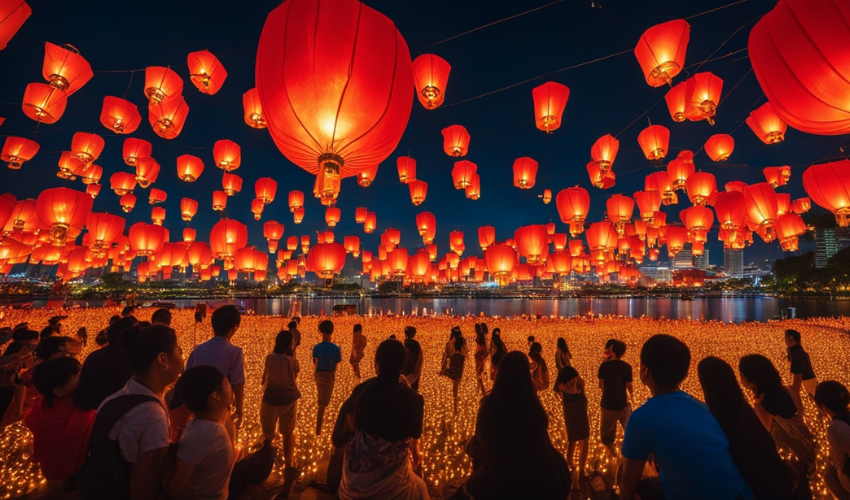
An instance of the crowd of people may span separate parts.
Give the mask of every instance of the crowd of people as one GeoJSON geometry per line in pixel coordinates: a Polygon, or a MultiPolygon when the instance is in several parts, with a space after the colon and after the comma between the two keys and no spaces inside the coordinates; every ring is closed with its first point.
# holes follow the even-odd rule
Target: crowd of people
{"type": "Polygon", "coordinates": [[[850,395],[843,380],[817,380],[821,368],[804,348],[799,330],[764,326],[773,336],[758,342],[782,347],[784,365],[758,351],[745,338],[735,339],[738,357],[716,349],[714,355],[692,356],[692,343],[702,355],[706,347],[686,329],[655,327],[668,333],[647,334],[636,343],[633,334],[574,319],[580,328],[601,329],[596,356],[584,337],[551,335],[562,328],[552,321],[503,322],[498,329],[472,318],[361,320],[354,318],[242,318],[235,306],[221,306],[186,332],[188,312],[123,310],[89,343],[87,331],[98,323],[79,324],[73,337],[63,330],[68,316],[53,316],[40,331],[22,322],[0,330],[3,355],[0,359],[0,407],[4,427],[21,420],[32,435],[32,461],[38,464],[49,494],[57,498],[235,498],[279,469],[282,480],[277,498],[288,498],[297,482],[308,476],[322,489],[345,499],[569,498],[571,492],[615,492],[622,499],[749,499],[850,498],[850,395]],[[274,340],[270,346],[256,333],[259,326],[274,340]],[[476,370],[463,370],[471,350],[476,370]],[[455,465],[451,480],[434,479],[455,465]],[[437,340],[433,326],[450,326],[437,340]],[[316,461],[328,459],[320,476],[316,461]],[[501,328],[509,329],[509,344],[504,341],[501,328]],[[251,321],[249,333],[242,332],[245,319],[251,321]],[[342,362],[347,350],[349,371],[342,362]]]}

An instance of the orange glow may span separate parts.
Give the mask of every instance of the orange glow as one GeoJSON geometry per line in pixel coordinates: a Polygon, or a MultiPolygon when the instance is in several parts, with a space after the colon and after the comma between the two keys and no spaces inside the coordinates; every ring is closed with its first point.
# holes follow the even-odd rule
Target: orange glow
{"type": "Polygon", "coordinates": [[[444,102],[447,83],[450,74],[451,66],[443,59],[433,54],[424,54],[417,57],[413,62],[413,73],[415,89],[417,90],[417,97],[419,101],[425,108],[430,110],[435,109],[444,102]]]}
{"type": "Polygon", "coordinates": [[[178,157],[176,161],[177,167],[177,173],[180,179],[186,182],[193,182],[198,179],[204,169],[203,161],[199,158],[192,155],[185,154],[178,157]]]}
{"type": "Polygon", "coordinates": [[[670,84],[672,80],[683,68],[689,39],[690,26],[684,19],[677,19],[653,26],[644,32],[639,40],[634,52],[648,84],[653,87],[659,87],[665,84],[670,84]]]}
{"type": "Polygon", "coordinates": [[[442,130],[443,139],[444,139],[443,148],[447,155],[454,157],[461,157],[467,155],[470,139],[470,135],[466,129],[466,128],[461,125],[452,125],[442,130]]]}
{"type": "Polygon", "coordinates": [[[523,189],[531,189],[535,184],[536,176],[538,168],[538,162],[528,157],[521,157],[514,161],[513,166],[513,182],[514,186],[523,189]]]}
{"type": "Polygon", "coordinates": [[[153,104],[149,108],[149,122],[154,132],[163,139],[172,139],[178,136],[181,132],[189,112],[189,107],[182,96],[178,96],[174,98],[166,100],[153,104]]]}
{"type": "Polygon", "coordinates": [[[29,83],[25,90],[22,103],[22,108],[25,115],[34,120],[46,124],[50,124],[54,123],[60,119],[64,112],[67,104],[67,94],[66,92],[48,84],[38,83],[29,83]]]}
{"type": "Polygon", "coordinates": [[[130,134],[135,132],[141,123],[142,118],[136,105],[124,99],[112,96],[104,97],[100,120],[103,125],[108,129],[118,134],[130,134]]]}
{"type": "Polygon", "coordinates": [[[670,131],[666,127],[659,125],[650,125],[639,133],[638,142],[646,158],[651,161],[664,159],[667,153],[669,145],[670,131]]]}
{"type": "Polygon", "coordinates": [[[252,88],[243,95],[243,106],[245,123],[254,128],[261,129],[266,128],[267,124],[263,116],[262,104],[261,104],[258,92],[256,88],[252,88]]]}
{"type": "Polygon", "coordinates": [[[90,64],[79,53],[76,48],[70,45],[59,46],[45,41],[45,55],[42,72],[45,79],[53,86],[66,92],[69,96],[86,84],[93,76],[90,64]]]}
{"type": "Polygon", "coordinates": [[[164,67],[151,66],[145,69],[145,95],[149,100],[151,106],[157,105],[168,100],[176,100],[182,94],[183,86],[183,82],[179,75],[168,68],[164,67]]]}
{"type": "Polygon", "coordinates": [[[20,169],[23,163],[32,159],[40,148],[39,144],[34,141],[25,138],[8,136],[5,141],[0,156],[0,160],[8,163],[9,168],[15,170],[20,169]]]}
{"type": "Polygon", "coordinates": [[[532,91],[532,95],[534,103],[534,112],[536,127],[540,130],[550,133],[557,129],[561,126],[563,113],[569,98],[570,91],[568,87],[562,84],[554,82],[548,82],[536,87],[532,91]]]}
{"type": "Polygon", "coordinates": [[[190,74],[190,79],[195,87],[202,93],[212,95],[218,92],[227,77],[227,72],[218,59],[211,53],[207,50],[204,50],[190,53],[187,58],[187,63],[190,74]]]}

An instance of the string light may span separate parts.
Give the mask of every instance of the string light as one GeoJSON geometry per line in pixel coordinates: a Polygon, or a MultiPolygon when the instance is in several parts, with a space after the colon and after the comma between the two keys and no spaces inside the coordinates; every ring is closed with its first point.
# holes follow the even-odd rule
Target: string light
{"type": "MultiPolygon", "coordinates": [[[[341,346],[344,360],[338,367],[334,392],[326,414],[323,435],[315,436],[316,388],[312,375],[311,347],[321,340],[317,327],[320,318],[304,318],[301,324],[302,342],[296,353],[302,369],[297,381],[302,397],[298,403],[296,432],[295,463],[302,473],[302,484],[326,479],[318,464],[326,462],[332,452],[331,431],[340,407],[358,383],[374,375],[374,351],[379,343],[393,334],[402,341],[404,326],[414,325],[425,356],[420,390],[425,399],[425,423],[420,446],[423,461],[422,476],[436,496],[446,484],[460,485],[472,471],[472,463],[465,453],[465,444],[473,434],[481,395],[476,384],[474,356],[468,356],[459,393],[459,413],[453,416],[451,381],[438,375],[443,351],[453,325],[460,325],[470,345],[474,342],[473,323],[483,321],[492,329],[498,327],[509,350],[527,351],[527,337],[532,334],[541,345],[553,381],[555,344],[558,337],[566,338],[573,356],[572,363],[586,382],[591,433],[587,469],[610,473],[611,458],[598,439],[600,391],[595,381],[605,342],[610,338],[622,339],[629,347],[623,359],[634,367],[635,405],[643,403],[651,394],[637,379],[640,347],[647,338],[656,333],[674,334],[690,346],[693,361],[683,389],[696,397],[702,396],[696,372],[697,361],[710,354],[722,358],[736,368],[739,357],[757,352],[770,358],[790,385],[782,332],[789,327],[800,330],[819,380],[833,379],[850,386],[850,340],[842,333],[850,329],[849,319],[790,320],[782,322],[727,324],[723,322],[613,317],[587,317],[535,320],[467,317],[463,318],[380,317],[336,317],[334,341],[341,346]],[[361,323],[369,344],[361,364],[362,380],[356,379],[347,361],[350,350],[353,324],[361,323]]],[[[244,455],[256,451],[263,444],[258,412],[262,394],[261,378],[266,355],[272,351],[275,336],[289,320],[278,316],[244,316],[233,342],[244,349],[246,377],[244,419],[237,442],[244,455]]],[[[47,487],[37,465],[31,463],[32,436],[21,422],[7,427],[0,437],[0,499],[19,498],[47,487]]],[[[79,359],[96,349],[95,336],[111,315],[121,312],[117,307],[69,311],[61,332],[71,337],[84,325],[90,338],[79,359]]],[[[820,452],[812,484],[815,495],[827,495],[823,477],[828,462],[827,423],[809,398],[804,398],[806,422],[817,438],[820,452]]],[[[173,311],[173,323],[186,359],[194,346],[212,336],[209,321],[195,325],[193,310],[173,311]]],[[[556,448],[565,455],[568,445],[560,398],[551,389],[538,393],[549,417],[549,434],[556,448]]],[[[27,321],[37,330],[57,312],[48,310],[6,311],[5,326],[27,321]]],[[[275,472],[282,475],[282,448],[279,440],[275,472]]],[[[136,317],[148,321],[154,309],[140,309],[136,317]]],[[[779,450],[787,458],[788,450],[779,450]]]]}

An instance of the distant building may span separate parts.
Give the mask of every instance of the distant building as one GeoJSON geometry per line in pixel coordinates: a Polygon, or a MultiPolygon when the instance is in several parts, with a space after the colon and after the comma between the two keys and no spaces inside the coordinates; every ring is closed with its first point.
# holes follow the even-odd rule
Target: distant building
{"type": "Polygon", "coordinates": [[[744,271],[743,249],[724,249],[724,270],[728,276],[742,276],[744,271]]]}
{"type": "Polygon", "coordinates": [[[667,283],[672,281],[672,270],[667,267],[657,267],[657,272],[655,278],[657,282],[662,282],[667,283]]]}
{"type": "Polygon", "coordinates": [[[694,267],[697,269],[707,270],[711,268],[709,261],[709,249],[705,248],[703,254],[694,258],[694,267]]]}
{"type": "Polygon", "coordinates": [[[672,266],[675,269],[686,269],[694,267],[694,258],[691,249],[683,249],[676,253],[673,259],[672,266]]]}
{"type": "Polygon", "coordinates": [[[829,228],[825,229],[818,229],[815,234],[816,246],[814,262],[816,268],[824,268],[828,265],[828,260],[839,251],[850,246],[850,228],[829,228]]]}

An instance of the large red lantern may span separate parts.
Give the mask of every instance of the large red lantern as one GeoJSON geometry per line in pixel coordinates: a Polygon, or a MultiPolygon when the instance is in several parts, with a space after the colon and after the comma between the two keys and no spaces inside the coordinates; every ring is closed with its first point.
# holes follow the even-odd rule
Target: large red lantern
{"type": "Polygon", "coordinates": [[[678,202],[678,198],[674,191],[670,180],[669,175],[666,171],[658,171],[647,175],[645,178],[645,191],[658,191],[661,195],[662,203],[665,205],[673,204],[678,202]]]}
{"type": "Polygon", "coordinates": [[[528,157],[521,157],[514,161],[513,166],[513,180],[514,186],[523,189],[529,189],[533,187],[535,183],[538,166],[538,162],[528,157]]]}
{"type": "Polygon", "coordinates": [[[194,216],[197,212],[198,206],[198,202],[192,199],[188,198],[182,198],[180,203],[181,209],[182,219],[187,222],[191,221],[194,216]]]}
{"type": "Polygon", "coordinates": [[[3,229],[4,234],[23,232],[26,233],[31,233],[39,230],[41,224],[37,213],[36,204],[36,200],[30,199],[16,201],[13,209],[3,229]]]}
{"type": "Polygon", "coordinates": [[[503,286],[509,283],[511,279],[511,274],[518,261],[518,258],[515,250],[509,246],[503,243],[499,243],[489,246],[484,252],[484,259],[489,273],[498,280],[499,284],[503,286]]]}
{"type": "MultiPolygon", "coordinates": [[[[766,231],[775,223],[778,217],[778,204],[776,192],[768,183],[764,182],[750,185],[744,190],[745,220],[752,229],[759,228],[765,228],[766,231]]],[[[766,241],[772,240],[772,235],[767,238],[762,235],[766,241]]]]}
{"type": "Polygon", "coordinates": [[[341,210],[337,207],[331,206],[327,208],[325,214],[325,219],[328,227],[334,228],[341,218],[341,210]]]}
{"type": "Polygon", "coordinates": [[[650,125],[639,133],[638,142],[646,158],[651,161],[664,159],[666,155],[669,147],[670,130],[665,127],[660,125],[650,125]]]}
{"type": "Polygon", "coordinates": [[[725,134],[714,134],[706,142],[704,146],[706,152],[711,159],[716,162],[724,161],[728,159],[734,149],[734,140],[731,135],[725,134]]]}
{"type": "Polygon", "coordinates": [[[293,163],[321,178],[315,191],[323,204],[330,205],[337,198],[340,178],[352,176],[378,165],[395,149],[406,127],[412,104],[413,69],[407,44],[392,22],[383,15],[355,0],[342,0],[331,3],[314,0],[288,0],[271,12],[265,22],[257,53],[255,79],[270,133],[281,152],[293,163]]]}
{"type": "Polygon", "coordinates": [[[235,142],[228,140],[219,140],[214,143],[213,153],[215,161],[217,167],[228,172],[238,169],[241,163],[241,147],[235,142]]]}
{"type": "Polygon", "coordinates": [[[710,208],[696,205],[688,208],[680,212],[680,218],[689,232],[700,231],[709,231],[713,225],[714,219],[714,215],[710,208]]]}
{"type": "Polygon", "coordinates": [[[775,167],[766,167],[763,171],[767,182],[774,188],[784,186],[790,180],[791,172],[790,166],[775,167]]]}
{"type": "Polygon", "coordinates": [[[211,230],[209,243],[214,257],[227,261],[233,259],[238,250],[246,246],[247,242],[247,227],[238,221],[225,218],[216,223],[211,230]]]}
{"type": "Polygon", "coordinates": [[[706,172],[697,172],[690,175],[687,179],[686,183],[687,191],[690,201],[696,205],[703,205],[708,204],[710,200],[717,192],[716,180],[714,175],[706,172]]]}
{"type": "Polygon", "coordinates": [[[56,176],[68,180],[75,180],[77,175],[81,175],[86,168],[85,162],[71,152],[69,151],[64,151],[60,156],[58,163],[59,171],[56,176]]]}
{"type": "Polygon", "coordinates": [[[334,275],[340,272],[344,266],[346,253],[345,247],[341,244],[337,243],[324,243],[313,246],[310,250],[308,260],[308,268],[322,278],[327,279],[332,279],[334,275]]]}
{"type": "Polygon", "coordinates": [[[161,189],[152,188],[149,195],[149,204],[153,205],[165,202],[167,198],[167,193],[161,189]]]}
{"type": "Polygon", "coordinates": [[[32,159],[40,148],[39,144],[31,140],[19,137],[8,136],[5,141],[0,156],[0,160],[7,162],[10,169],[20,169],[23,163],[32,159]]]}
{"type": "Polygon", "coordinates": [[[671,183],[674,190],[686,190],[686,182],[689,176],[693,174],[695,169],[692,151],[684,150],[677,155],[677,158],[669,162],[667,166],[667,172],[671,183]]]}
{"type": "Polygon", "coordinates": [[[157,225],[162,226],[166,216],[166,210],[162,207],[153,207],[151,211],[151,218],[153,223],[157,225]]]}
{"type": "Polygon", "coordinates": [[[592,160],[591,164],[597,165],[601,174],[605,174],[612,166],[619,149],[619,141],[614,137],[608,134],[597,139],[591,149],[591,156],[592,160]]]}
{"type": "Polygon", "coordinates": [[[106,213],[99,213],[91,212],[86,219],[86,228],[94,240],[91,248],[100,249],[110,244],[123,233],[125,226],[125,219],[118,216],[106,213]]]}
{"type": "Polygon", "coordinates": [[[199,158],[192,155],[185,154],[178,157],[176,161],[177,165],[177,173],[181,180],[188,182],[193,182],[198,179],[203,171],[204,167],[203,161],[199,158]]]}
{"type": "Polygon", "coordinates": [[[53,86],[66,92],[69,96],[86,84],[93,76],[90,64],[80,55],[76,48],[70,45],[59,46],[45,41],[45,56],[43,66],[43,77],[53,86]]]}
{"type": "Polygon", "coordinates": [[[610,197],[606,203],[608,218],[614,225],[620,235],[624,235],[624,228],[626,223],[631,220],[633,214],[635,202],[631,197],[615,194],[610,197]]]}
{"type": "Polygon", "coordinates": [[[850,68],[846,49],[850,44],[850,3],[839,1],[782,0],[752,28],[749,36],[748,51],[755,75],[764,93],[778,115],[784,122],[801,131],[822,135],[836,135],[850,133],[850,103],[847,98],[850,93],[850,68]]]}
{"type": "Polygon", "coordinates": [[[262,200],[265,205],[270,204],[275,198],[277,187],[277,183],[274,179],[264,177],[257,180],[255,184],[255,190],[256,198],[262,200]]]}
{"type": "Polygon", "coordinates": [[[243,101],[244,119],[246,123],[253,128],[262,129],[267,127],[267,124],[263,116],[262,106],[259,98],[259,94],[256,88],[252,88],[243,95],[243,101]]]}
{"type": "Polygon", "coordinates": [[[182,96],[177,96],[172,99],[168,99],[151,105],[149,108],[149,122],[156,134],[164,139],[173,139],[181,133],[190,109],[182,96]]]}
{"type": "Polygon", "coordinates": [[[452,125],[442,130],[442,134],[444,139],[444,144],[443,148],[447,155],[454,157],[461,157],[466,155],[468,151],[468,147],[470,139],[470,135],[466,129],[466,128],[461,125],[452,125]]]}
{"type": "Polygon", "coordinates": [[[588,175],[592,185],[600,189],[608,189],[614,186],[616,182],[616,176],[611,168],[603,173],[600,165],[595,162],[590,162],[587,166],[588,175]]]}
{"type": "Polygon", "coordinates": [[[570,234],[574,236],[581,234],[584,230],[584,222],[587,216],[590,204],[590,198],[588,193],[584,188],[576,187],[572,187],[563,190],[558,193],[556,200],[557,209],[563,223],[570,225],[570,234]]]}
{"type": "Polygon", "coordinates": [[[477,170],[477,165],[474,163],[466,160],[455,162],[452,172],[453,183],[456,189],[463,189],[471,185],[477,170]]]}
{"type": "Polygon", "coordinates": [[[86,219],[91,211],[93,200],[89,194],[79,191],[61,187],[43,190],[36,200],[36,208],[40,221],[50,228],[50,240],[55,243],[64,243],[69,233],[76,230],[78,234],[85,224],[86,219]]]}
{"type": "Polygon", "coordinates": [[[20,28],[32,12],[30,6],[24,1],[9,1],[0,3],[0,50],[5,49],[7,44],[20,28]]]}
{"type": "Polygon", "coordinates": [[[634,199],[639,209],[641,219],[647,223],[652,223],[661,206],[661,193],[657,191],[639,191],[634,193],[634,199]]]}
{"type": "Polygon", "coordinates": [[[835,216],[840,227],[847,227],[850,214],[850,160],[843,160],[835,162],[813,165],[805,170],[802,177],[804,189],[814,203],[832,212],[835,216]]]}
{"type": "Polygon", "coordinates": [[[438,107],[444,102],[445,96],[445,92],[451,68],[447,61],[433,54],[424,54],[417,57],[412,63],[414,83],[418,100],[425,108],[430,110],[438,107]]]}
{"type": "Polygon", "coordinates": [[[65,110],[67,102],[67,94],[66,92],[48,84],[38,83],[31,83],[26,86],[22,103],[22,108],[25,115],[36,121],[47,124],[52,124],[59,120],[63,114],[65,110]]]}
{"type": "Polygon", "coordinates": [[[672,258],[673,257],[684,248],[684,246],[688,239],[688,230],[684,226],[674,224],[666,226],[666,233],[668,252],[668,256],[672,258]]]}
{"type": "Polygon", "coordinates": [[[534,111],[536,127],[540,130],[550,133],[557,129],[561,126],[563,112],[569,98],[570,91],[568,87],[562,84],[554,82],[547,82],[533,89],[532,94],[534,105],[534,111]]]}
{"type": "Polygon", "coordinates": [[[136,185],[136,178],[132,174],[124,172],[115,172],[110,178],[111,189],[119,196],[132,193],[136,185]]]}
{"type": "Polygon", "coordinates": [[[593,223],[589,227],[586,236],[590,251],[610,251],[617,247],[619,236],[612,223],[606,221],[593,223]]]}
{"type": "Polygon", "coordinates": [[[135,132],[141,122],[142,118],[136,105],[124,99],[112,96],[104,97],[100,120],[103,125],[108,129],[118,134],[129,134],[135,132]]]}
{"type": "Polygon", "coordinates": [[[419,234],[423,239],[423,244],[427,245],[432,243],[436,233],[436,217],[431,212],[423,212],[416,215],[416,222],[419,234]]]}
{"type": "Polygon", "coordinates": [[[780,245],[783,251],[798,251],[798,236],[804,234],[807,230],[804,222],[800,216],[794,213],[788,213],[779,217],[775,225],[777,237],[779,239],[780,245]]]}
{"type": "Polygon", "coordinates": [[[231,174],[227,172],[224,172],[222,178],[222,187],[224,192],[229,196],[233,196],[237,193],[241,191],[243,183],[243,179],[239,176],[235,174],[231,174]]]}
{"type": "Polygon", "coordinates": [[[271,220],[264,223],[263,230],[264,239],[267,239],[269,247],[269,253],[273,253],[277,250],[278,242],[283,236],[285,228],[283,224],[273,220],[271,220]]]}
{"type": "Polygon", "coordinates": [[[478,229],[479,246],[480,244],[482,251],[486,251],[488,247],[493,245],[495,242],[495,227],[491,226],[483,226],[478,229]]]}
{"type": "Polygon", "coordinates": [[[145,69],[145,96],[149,99],[151,107],[168,100],[175,100],[182,94],[183,86],[182,79],[173,71],[165,67],[150,66],[145,69]]]}
{"type": "Polygon", "coordinates": [[[670,115],[675,122],[682,122],[686,119],[685,112],[687,107],[688,99],[687,91],[688,86],[688,82],[686,81],[673,86],[665,95],[665,99],[670,115]]]}
{"type": "Polygon", "coordinates": [[[766,144],[775,144],[783,141],[787,129],[787,125],[779,116],[770,102],[766,102],[762,106],[751,112],[749,117],[746,119],[746,123],[761,141],[766,144]]]}
{"type": "Polygon", "coordinates": [[[416,162],[413,158],[406,156],[402,156],[397,159],[397,166],[400,183],[406,184],[415,180],[416,180],[416,162]]]}
{"type": "Polygon", "coordinates": [[[136,168],[136,180],[142,188],[146,188],[156,181],[161,168],[158,162],[154,159],[149,157],[150,158],[141,158],[137,161],[136,168]]]}
{"type": "Polygon", "coordinates": [[[544,225],[531,225],[518,228],[513,235],[517,245],[518,253],[526,258],[527,264],[537,265],[546,259],[548,252],[548,231],[544,225]]]}
{"type": "Polygon", "coordinates": [[[360,240],[358,236],[344,236],[344,246],[347,253],[351,253],[356,259],[360,254],[360,240]]]}
{"type": "Polygon", "coordinates": [[[399,277],[403,276],[408,266],[409,255],[407,249],[400,247],[398,247],[388,253],[387,259],[390,263],[390,267],[393,275],[399,277]]]}
{"type": "Polygon", "coordinates": [[[683,69],[689,37],[690,26],[683,18],[666,22],[652,27],[643,33],[634,51],[648,84],[653,87],[658,87],[671,83],[673,78],[683,69]]]}
{"type": "Polygon", "coordinates": [[[131,249],[139,256],[150,256],[160,252],[167,241],[167,231],[164,227],[157,225],[140,222],[130,227],[128,234],[131,249]]]}
{"type": "Polygon", "coordinates": [[[420,205],[426,199],[428,186],[427,182],[420,180],[414,180],[408,183],[411,199],[412,203],[416,206],[420,205]]]}
{"type": "Polygon", "coordinates": [[[213,210],[221,212],[226,208],[227,201],[228,195],[223,191],[215,190],[217,191],[213,191],[212,200],[213,210]]]}
{"type": "Polygon", "coordinates": [[[130,193],[122,195],[119,201],[119,204],[124,212],[127,213],[131,212],[135,206],[137,200],[136,196],[130,193]]]}
{"type": "Polygon", "coordinates": [[[227,72],[218,59],[211,53],[207,50],[203,50],[190,53],[187,58],[187,63],[190,73],[190,78],[192,82],[199,91],[205,94],[213,95],[220,89],[227,77],[227,72]]]}
{"type": "Polygon", "coordinates": [[[77,132],[72,139],[71,151],[79,157],[83,161],[89,164],[99,157],[104,147],[104,142],[103,138],[96,134],[91,133],[77,132]]]}
{"type": "Polygon", "coordinates": [[[685,115],[689,120],[696,121],[705,119],[710,125],[714,125],[714,117],[716,113],[716,108],[719,104],[723,83],[722,79],[709,72],[698,73],[688,79],[686,92],[688,99],[685,111],[685,115]]]}
{"type": "MultiPolygon", "coordinates": [[[[151,157],[152,151],[152,147],[151,143],[142,139],[134,138],[128,138],[124,140],[122,148],[122,156],[125,164],[135,167],[139,159],[151,157]]],[[[178,159],[178,165],[180,160],[178,159]]]]}

